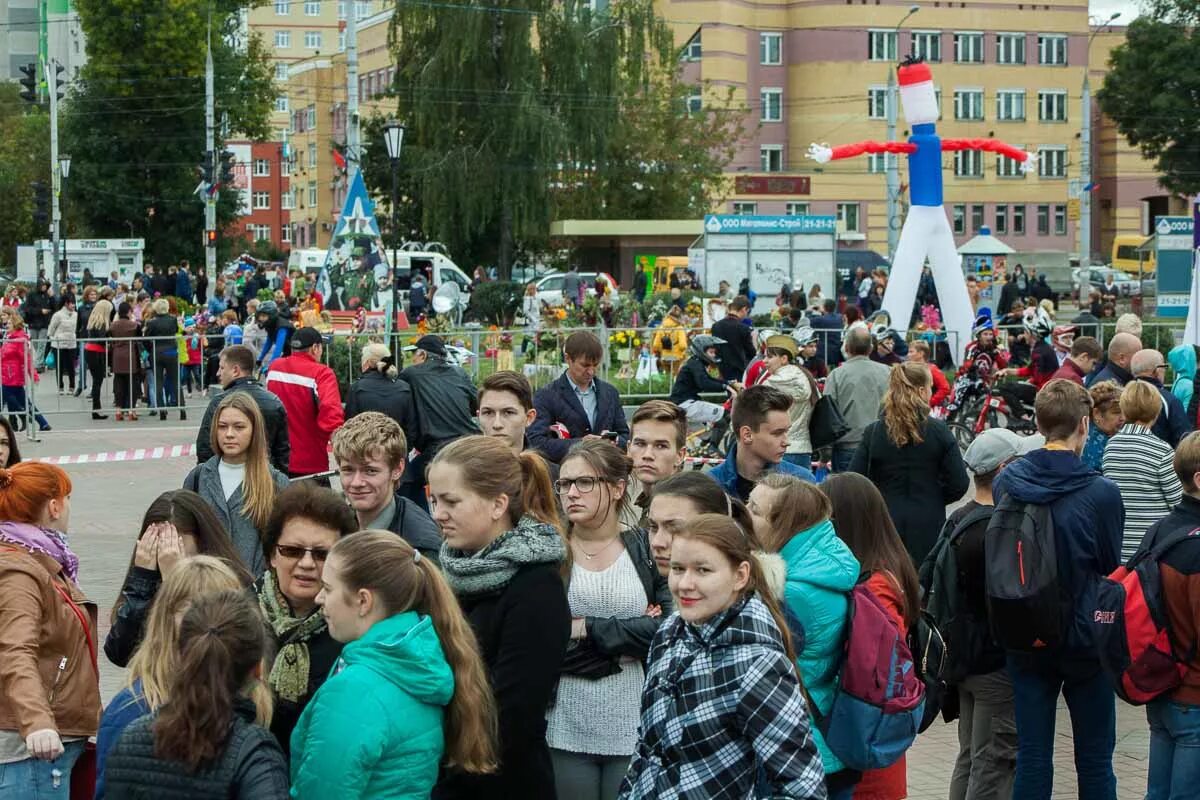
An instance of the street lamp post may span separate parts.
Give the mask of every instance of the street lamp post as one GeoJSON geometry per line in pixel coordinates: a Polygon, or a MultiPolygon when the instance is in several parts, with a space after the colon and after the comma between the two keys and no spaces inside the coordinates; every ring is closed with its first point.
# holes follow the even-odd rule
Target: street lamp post
{"type": "MultiPolygon", "coordinates": [[[[68,271],[66,267],[66,252],[67,246],[65,232],[65,223],[63,215],[60,210],[58,226],[59,240],[62,250],[61,255],[56,251],[55,256],[62,282],[66,282],[68,278],[68,271]]],[[[69,175],[71,156],[67,154],[59,154],[60,194],[65,187],[65,181],[69,175]]]]}
{"type": "Polygon", "coordinates": [[[1094,38],[1110,24],[1121,16],[1121,12],[1115,12],[1099,24],[1089,37],[1085,53],[1084,72],[1081,96],[1081,129],[1080,133],[1081,149],[1080,190],[1080,267],[1087,267],[1091,262],[1092,250],[1091,201],[1090,185],[1092,180],[1091,111],[1091,93],[1089,77],[1090,67],[1090,48],[1094,38]]]}
{"type": "Polygon", "coordinates": [[[398,167],[405,129],[396,119],[387,120],[384,129],[384,136],[388,154],[391,164],[391,231],[393,239],[392,257],[390,261],[390,267],[392,286],[392,306],[389,330],[395,323],[399,306],[396,248],[396,240],[398,229],[398,167]]]}
{"type": "MultiPolygon", "coordinates": [[[[888,253],[889,261],[893,258],[898,245],[899,227],[898,213],[899,189],[898,164],[896,154],[885,154],[886,164],[886,187],[887,199],[888,253]]],[[[894,141],[896,137],[897,109],[898,102],[895,65],[889,64],[887,86],[887,141],[894,141]]],[[[920,10],[920,5],[911,5],[906,15],[898,22],[893,31],[896,44],[897,58],[899,55],[899,30],[906,20],[920,10]]]]}

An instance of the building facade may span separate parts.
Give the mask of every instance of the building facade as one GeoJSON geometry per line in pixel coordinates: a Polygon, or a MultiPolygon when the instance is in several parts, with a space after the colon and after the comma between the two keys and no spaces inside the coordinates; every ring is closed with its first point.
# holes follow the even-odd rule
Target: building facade
{"type": "Polygon", "coordinates": [[[265,240],[278,249],[288,250],[291,246],[290,212],[294,201],[290,185],[291,160],[284,156],[283,142],[254,142],[243,140],[226,142],[226,149],[235,154],[233,187],[221,187],[239,194],[239,219],[224,231],[224,235],[233,239],[242,238],[249,245],[265,240]]]}

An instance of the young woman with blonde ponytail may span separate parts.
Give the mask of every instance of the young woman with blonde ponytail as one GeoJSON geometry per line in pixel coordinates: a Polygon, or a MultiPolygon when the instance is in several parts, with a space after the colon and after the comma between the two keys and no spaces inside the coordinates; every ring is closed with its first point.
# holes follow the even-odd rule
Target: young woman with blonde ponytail
{"type": "Polygon", "coordinates": [[[474,435],[458,440],[437,452],[428,475],[434,520],[440,525],[444,541],[440,556],[442,569],[476,635],[493,686],[498,709],[499,771],[488,775],[472,774],[461,768],[446,772],[434,793],[435,798],[554,798],[554,774],[546,739],[546,715],[565,656],[571,627],[571,617],[560,569],[567,554],[545,460],[532,450],[516,454],[506,440],[474,435]]]}
{"type": "Polygon", "coordinates": [[[345,645],[333,672],[304,711],[291,737],[293,796],[299,800],[329,797],[334,788],[339,798],[428,798],[443,764],[470,774],[485,774],[497,768],[495,706],[475,637],[450,587],[432,560],[389,531],[362,531],[338,541],[325,562],[319,599],[332,636],[345,645]]]}

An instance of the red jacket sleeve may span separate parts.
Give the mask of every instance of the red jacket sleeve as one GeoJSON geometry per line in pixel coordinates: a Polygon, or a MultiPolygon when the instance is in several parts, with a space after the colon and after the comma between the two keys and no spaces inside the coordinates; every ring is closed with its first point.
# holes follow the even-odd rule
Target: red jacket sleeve
{"type": "Polygon", "coordinates": [[[1027,152],[1001,141],[993,139],[941,139],[941,145],[943,152],[948,152],[964,150],[980,150],[1000,154],[1020,163],[1024,163],[1030,156],[1027,152]]]}
{"type": "Polygon", "coordinates": [[[933,392],[930,401],[931,408],[935,408],[941,406],[950,394],[950,385],[941,369],[934,365],[930,365],[930,370],[933,382],[933,392]]]}
{"type": "Polygon", "coordinates": [[[345,419],[337,379],[331,369],[325,369],[320,371],[317,378],[319,405],[317,421],[318,428],[325,433],[330,435],[344,423],[345,419]]]}

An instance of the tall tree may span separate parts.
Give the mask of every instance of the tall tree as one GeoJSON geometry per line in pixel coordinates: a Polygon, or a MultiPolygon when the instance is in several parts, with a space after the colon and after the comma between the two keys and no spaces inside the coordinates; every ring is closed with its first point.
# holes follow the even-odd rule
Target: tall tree
{"type": "Polygon", "coordinates": [[[1200,115],[1200,38],[1196,26],[1200,19],[1197,2],[1159,1],[1151,4],[1145,15],[1133,21],[1127,29],[1125,42],[1112,51],[1109,71],[1097,96],[1101,108],[1116,124],[1119,132],[1147,158],[1153,160],[1165,187],[1174,192],[1191,195],[1200,192],[1200,115]]]}
{"type": "MultiPolygon", "coordinates": [[[[202,260],[203,205],[195,191],[205,148],[205,44],[211,22],[215,78],[215,104],[218,129],[256,140],[267,137],[270,109],[277,92],[260,36],[244,34],[239,16],[255,4],[254,0],[76,0],[75,7],[87,39],[88,57],[66,109],[62,134],[64,149],[72,153],[71,188],[79,224],[93,235],[138,235],[147,238],[147,259],[161,263],[185,258],[202,260]]],[[[236,216],[236,193],[222,191],[217,210],[218,228],[225,228],[236,216]]]]}
{"type": "Polygon", "coordinates": [[[47,229],[35,229],[33,218],[33,191],[30,183],[36,181],[50,183],[49,139],[49,121],[44,109],[27,106],[19,97],[19,86],[14,83],[0,84],[0,264],[10,266],[16,264],[16,246],[49,237],[47,229]]]}

